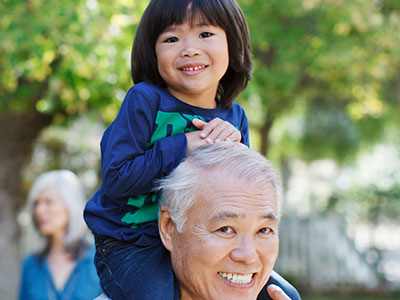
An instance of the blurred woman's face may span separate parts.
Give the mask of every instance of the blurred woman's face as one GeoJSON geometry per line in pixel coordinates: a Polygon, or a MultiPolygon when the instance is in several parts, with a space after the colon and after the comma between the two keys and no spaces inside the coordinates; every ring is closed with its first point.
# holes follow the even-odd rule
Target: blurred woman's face
{"type": "Polygon", "coordinates": [[[39,194],[35,202],[33,214],[39,230],[42,235],[46,236],[51,237],[65,233],[67,228],[68,222],[68,211],[57,190],[51,189],[43,189],[39,194]]]}

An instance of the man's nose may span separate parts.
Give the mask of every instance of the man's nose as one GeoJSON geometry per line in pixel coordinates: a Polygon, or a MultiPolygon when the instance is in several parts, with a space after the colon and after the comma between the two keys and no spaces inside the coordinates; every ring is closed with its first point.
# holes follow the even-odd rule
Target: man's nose
{"type": "Polygon", "coordinates": [[[230,255],[232,260],[236,262],[239,262],[247,264],[251,264],[255,262],[256,262],[258,256],[257,251],[257,249],[255,243],[251,237],[242,237],[238,239],[236,244],[234,250],[231,251],[230,255]]]}

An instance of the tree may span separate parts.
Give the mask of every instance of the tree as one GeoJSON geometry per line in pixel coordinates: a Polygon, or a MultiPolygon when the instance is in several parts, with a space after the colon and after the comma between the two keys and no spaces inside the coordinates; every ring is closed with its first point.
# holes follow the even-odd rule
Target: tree
{"type": "Polygon", "coordinates": [[[323,157],[330,157],[341,160],[351,157],[362,147],[372,143],[381,137],[387,126],[398,126],[397,118],[399,103],[398,95],[399,81],[399,4],[395,1],[366,1],[362,0],[342,1],[314,0],[303,1],[299,0],[272,1],[253,0],[251,1],[239,1],[247,17],[250,27],[255,64],[254,78],[244,98],[247,105],[246,110],[257,117],[250,119],[250,124],[259,131],[261,152],[283,159],[294,152],[308,160],[323,157]],[[297,118],[297,125],[292,128],[280,128],[279,137],[274,140],[271,134],[273,129],[283,118],[286,122],[289,117],[297,118]],[[270,147],[271,141],[275,147],[270,147]]]}
{"type": "Polygon", "coordinates": [[[21,174],[25,163],[29,161],[34,141],[42,129],[54,122],[66,124],[75,117],[90,110],[98,111],[100,115],[107,123],[115,116],[124,93],[131,84],[129,66],[130,47],[137,23],[147,1],[129,1],[63,0],[52,2],[42,0],[14,1],[0,1],[0,125],[2,129],[0,137],[0,231],[0,248],[3,254],[0,266],[3,275],[9,278],[0,280],[0,299],[14,299],[18,268],[18,228],[15,215],[24,203],[25,196],[21,183],[21,174]]]}

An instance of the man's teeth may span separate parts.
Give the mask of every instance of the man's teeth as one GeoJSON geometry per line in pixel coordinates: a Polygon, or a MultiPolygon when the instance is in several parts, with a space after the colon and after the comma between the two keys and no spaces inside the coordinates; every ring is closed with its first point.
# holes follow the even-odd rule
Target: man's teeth
{"type": "Polygon", "coordinates": [[[227,273],[223,272],[219,272],[218,274],[223,277],[235,284],[248,284],[251,282],[253,274],[243,275],[239,274],[227,273]]]}
{"type": "Polygon", "coordinates": [[[184,71],[195,71],[200,70],[205,68],[207,66],[197,66],[193,67],[185,67],[181,69],[184,71]]]}

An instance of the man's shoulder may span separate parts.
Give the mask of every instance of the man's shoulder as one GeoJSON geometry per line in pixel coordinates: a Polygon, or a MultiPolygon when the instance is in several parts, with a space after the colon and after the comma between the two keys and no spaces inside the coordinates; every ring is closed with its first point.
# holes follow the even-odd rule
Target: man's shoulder
{"type": "Polygon", "coordinates": [[[267,289],[268,286],[272,284],[279,286],[286,294],[291,300],[301,300],[301,298],[296,288],[285,279],[277,273],[278,272],[273,271],[267,283],[262,290],[259,295],[257,299],[258,300],[269,300],[271,299],[268,294],[267,289]]]}

